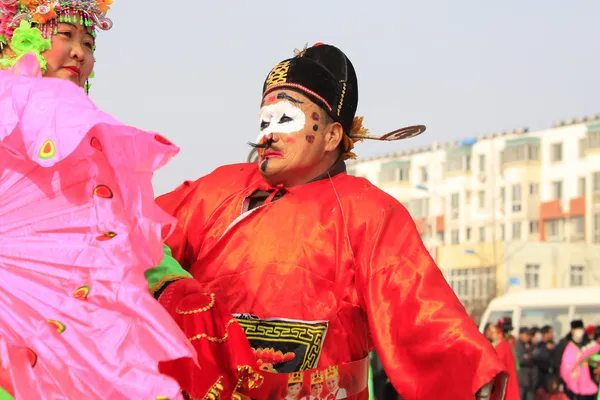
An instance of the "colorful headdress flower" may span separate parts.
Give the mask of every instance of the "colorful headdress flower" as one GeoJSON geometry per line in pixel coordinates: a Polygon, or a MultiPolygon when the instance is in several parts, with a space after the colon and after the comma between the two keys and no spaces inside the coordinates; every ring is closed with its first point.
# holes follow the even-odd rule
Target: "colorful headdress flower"
{"type": "Polygon", "coordinates": [[[19,26],[21,21],[37,24],[44,38],[48,38],[56,32],[59,23],[64,22],[80,23],[93,29],[110,30],[113,25],[112,21],[105,16],[114,0],[0,0],[0,42],[6,44],[10,42],[14,29],[19,26]]]}

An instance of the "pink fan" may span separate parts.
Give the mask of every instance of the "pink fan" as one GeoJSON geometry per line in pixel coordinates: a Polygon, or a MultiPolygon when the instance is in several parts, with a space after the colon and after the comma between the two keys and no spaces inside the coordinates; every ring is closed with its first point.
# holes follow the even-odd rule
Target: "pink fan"
{"type": "Polygon", "coordinates": [[[39,66],[34,56],[26,56],[18,66],[20,73],[0,72],[0,385],[19,399],[33,400],[51,398],[90,399],[130,399],[181,398],[180,389],[174,381],[158,372],[158,361],[196,356],[187,339],[163,309],[148,293],[144,271],[159,263],[162,256],[161,232],[172,220],[155,205],[151,181],[153,173],[179,151],[162,137],[125,126],[96,108],[81,89],[67,81],[33,77],[39,66]]]}

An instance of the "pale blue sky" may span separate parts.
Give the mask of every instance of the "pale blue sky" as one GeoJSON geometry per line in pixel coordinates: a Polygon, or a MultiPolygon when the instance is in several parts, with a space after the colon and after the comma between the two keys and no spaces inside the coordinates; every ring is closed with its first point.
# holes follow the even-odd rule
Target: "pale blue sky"
{"type": "Polygon", "coordinates": [[[357,144],[358,157],[381,154],[421,145],[526,126],[532,129],[550,128],[552,121],[600,112],[600,0],[515,0],[496,2],[478,0],[428,1],[286,1],[116,0],[111,15],[116,27],[99,35],[96,74],[90,94],[100,107],[130,125],[162,133],[182,148],[179,156],[156,176],[155,183],[158,194],[171,189],[185,179],[195,179],[224,164],[243,161],[249,151],[246,141],[255,139],[258,131],[258,112],[263,81],[272,66],[293,54],[294,48],[320,41],[338,46],[348,55],[357,70],[360,90],[358,115],[365,115],[365,124],[374,133],[383,133],[403,125],[426,124],[428,129],[421,137],[402,142],[357,144]]]}

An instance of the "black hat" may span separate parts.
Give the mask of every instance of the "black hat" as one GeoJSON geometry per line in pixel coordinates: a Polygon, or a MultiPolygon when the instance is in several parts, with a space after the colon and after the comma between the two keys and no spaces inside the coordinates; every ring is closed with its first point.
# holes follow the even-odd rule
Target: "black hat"
{"type": "Polygon", "coordinates": [[[572,320],[570,326],[571,324],[571,329],[583,329],[584,327],[583,321],[581,320],[572,320]]]}
{"type": "Polygon", "coordinates": [[[308,97],[326,111],[331,118],[342,125],[346,133],[350,133],[358,102],[358,86],[357,77],[352,64],[343,52],[334,46],[318,43],[313,46],[297,52],[296,56],[282,61],[273,68],[265,80],[263,87],[263,97],[273,90],[281,88],[286,88],[300,92],[308,97]]]}

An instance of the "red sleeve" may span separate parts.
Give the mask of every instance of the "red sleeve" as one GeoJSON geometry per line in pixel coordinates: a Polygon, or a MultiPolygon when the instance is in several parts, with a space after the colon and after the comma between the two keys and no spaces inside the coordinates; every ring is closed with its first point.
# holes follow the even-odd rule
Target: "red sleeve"
{"type": "Polygon", "coordinates": [[[423,245],[414,223],[405,208],[394,199],[383,195],[379,206],[379,222],[366,228],[364,238],[357,238],[355,257],[358,265],[357,276],[369,322],[370,333],[385,370],[393,385],[405,400],[428,399],[449,400],[473,398],[474,394],[504,369],[493,348],[484,336],[480,333],[423,245]]]}
{"type": "Polygon", "coordinates": [[[199,204],[200,200],[198,194],[202,179],[201,178],[194,182],[187,181],[171,192],[161,196],[156,199],[156,203],[165,211],[177,219],[177,223],[171,234],[165,242],[172,252],[173,258],[186,270],[190,267],[185,262],[186,256],[189,251],[187,236],[191,218],[201,211],[199,204]]]}

